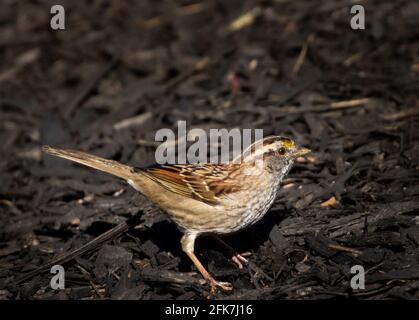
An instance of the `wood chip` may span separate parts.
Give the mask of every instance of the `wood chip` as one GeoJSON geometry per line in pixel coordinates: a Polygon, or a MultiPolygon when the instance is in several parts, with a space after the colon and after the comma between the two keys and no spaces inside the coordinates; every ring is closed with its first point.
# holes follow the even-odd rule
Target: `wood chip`
{"type": "Polygon", "coordinates": [[[335,197],[336,196],[332,196],[332,197],[322,203],[321,202],[321,207],[326,207],[331,206],[337,203],[337,201],[335,197]]]}

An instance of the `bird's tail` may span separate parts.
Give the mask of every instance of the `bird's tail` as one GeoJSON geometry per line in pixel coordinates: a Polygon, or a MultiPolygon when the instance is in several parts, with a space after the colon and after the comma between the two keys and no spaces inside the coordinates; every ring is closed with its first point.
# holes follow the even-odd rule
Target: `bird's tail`
{"type": "Polygon", "coordinates": [[[131,179],[134,174],[134,170],[132,167],[125,165],[113,160],[109,160],[93,155],[79,151],[66,149],[62,149],[44,145],[42,147],[42,151],[51,155],[57,156],[63,158],[100,170],[127,180],[131,179]]]}

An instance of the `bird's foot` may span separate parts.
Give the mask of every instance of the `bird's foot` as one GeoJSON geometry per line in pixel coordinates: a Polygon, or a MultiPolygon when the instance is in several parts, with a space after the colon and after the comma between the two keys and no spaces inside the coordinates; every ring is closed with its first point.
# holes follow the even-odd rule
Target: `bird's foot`
{"type": "Polygon", "coordinates": [[[248,260],[244,257],[248,257],[252,254],[250,252],[246,252],[241,254],[239,254],[229,245],[222,240],[222,239],[215,235],[212,235],[213,239],[215,239],[218,243],[224,249],[227,254],[227,255],[231,256],[231,260],[241,269],[243,268],[243,264],[248,264],[248,260]]]}
{"type": "Polygon", "coordinates": [[[217,292],[218,289],[220,289],[223,291],[232,291],[233,287],[233,286],[231,283],[227,282],[223,282],[212,279],[210,282],[211,289],[210,294],[213,295],[217,292]]]}
{"type": "Polygon", "coordinates": [[[235,253],[232,258],[231,258],[234,263],[240,268],[238,269],[243,269],[243,264],[247,264],[248,262],[248,260],[244,257],[246,256],[250,256],[251,254],[250,252],[246,252],[242,254],[235,253]]]}

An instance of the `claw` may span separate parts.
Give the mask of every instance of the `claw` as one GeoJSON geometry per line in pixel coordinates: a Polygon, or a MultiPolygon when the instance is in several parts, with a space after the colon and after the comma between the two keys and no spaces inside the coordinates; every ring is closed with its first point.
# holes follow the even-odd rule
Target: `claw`
{"type": "Polygon", "coordinates": [[[231,260],[241,269],[243,268],[243,264],[247,264],[248,260],[243,257],[247,256],[250,256],[251,254],[250,252],[246,252],[242,254],[238,254],[231,246],[226,243],[220,238],[217,236],[211,236],[232,256],[231,260]]]}
{"type": "Polygon", "coordinates": [[[210,282],[211,290],[211,294],[215,294],[218,288],[222,289],[224,291],[230,291],[233,289],[233,285],[232,284],[228,282],[224,282],[213,280],[210,282]]]}
{"type": "Polygon", "coordinates": [[[240,268],[238,269],[243,269],[243,264],[247,264],[248,262],[248,260],[241,255],[240,254],[236,254],[232,257],[232,261],[240,268]]]}

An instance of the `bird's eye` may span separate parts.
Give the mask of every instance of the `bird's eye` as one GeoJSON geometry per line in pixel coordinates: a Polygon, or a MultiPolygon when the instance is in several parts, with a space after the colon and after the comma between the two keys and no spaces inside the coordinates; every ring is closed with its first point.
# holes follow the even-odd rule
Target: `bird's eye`
{"type": "Polygon", "coordinates": [[[282,148],[278,149],[278,153],[281,155],[284,155],[286,152],[285,148],[281,147],[282,148]]]}

